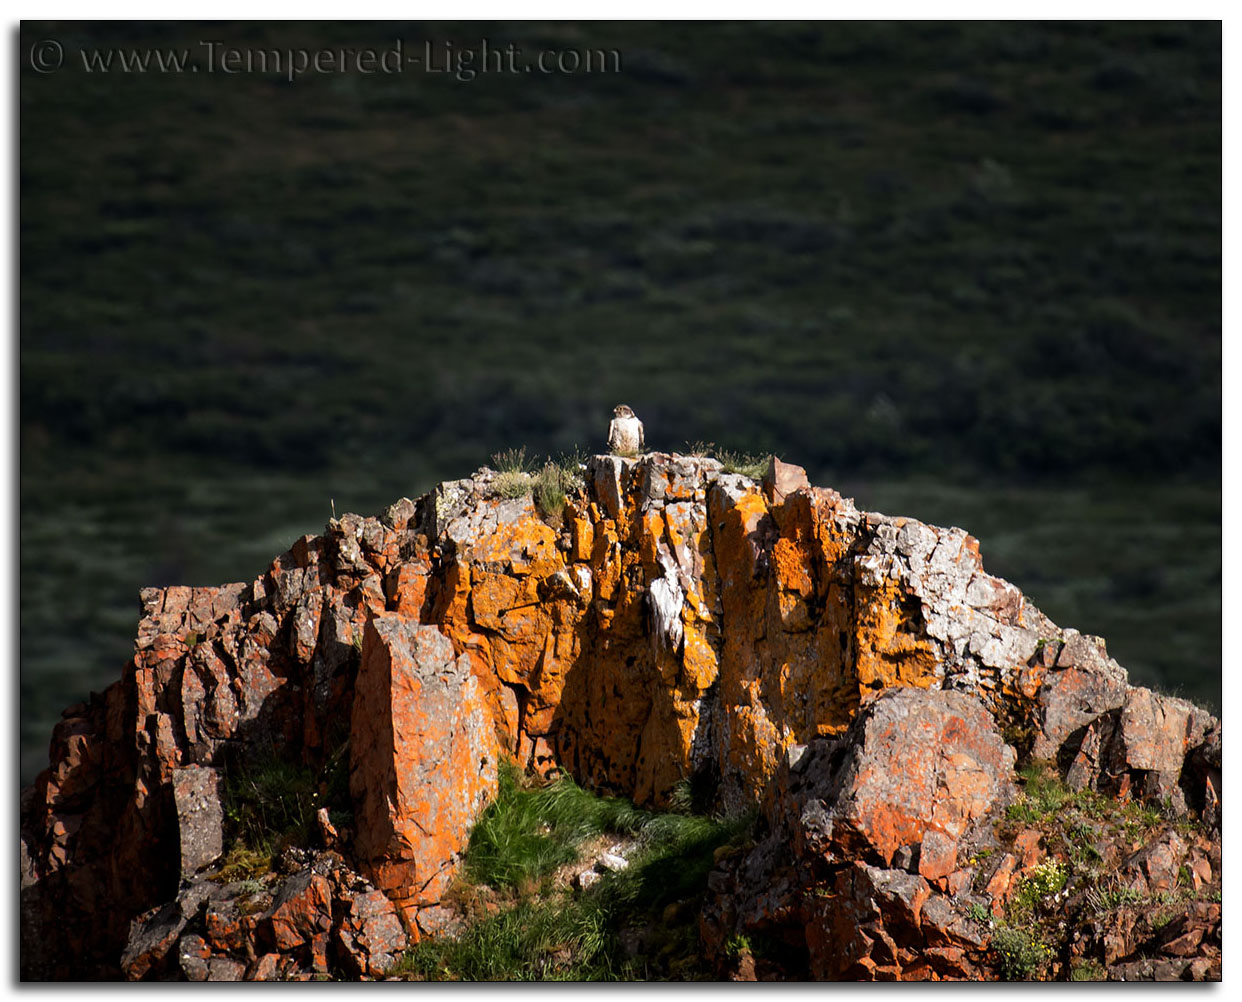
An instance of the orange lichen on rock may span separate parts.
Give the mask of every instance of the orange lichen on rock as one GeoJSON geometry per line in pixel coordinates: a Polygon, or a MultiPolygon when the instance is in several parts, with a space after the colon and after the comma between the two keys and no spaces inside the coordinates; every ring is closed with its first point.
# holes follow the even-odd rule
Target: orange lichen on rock
{"type": "Polygon", "coordinates": [[[356,682],[351,729],[351,791],[359,812],[357,850],[376,886],[392,899],[410,926],[416,929],[419,909],[437,904],[452,875],[452,864],[467,842],[470,828],[495,791],[499,755],[491,721],[467,658],[454,656],[448,640],[437,630],[392,613],[374,618],[368,623],[356,682]]]}
{"type": "Polygon", "coordinates": [[[900,582],[888,579],[876,584],[858,584],[855,591],[855,606],[858,611],[855,626],[855,670],[861,691],[876,690],[896,685],[909,685],[927,688],[937,679],[937,657],[932,643],[919,629],[917,606],[900,582]]]}

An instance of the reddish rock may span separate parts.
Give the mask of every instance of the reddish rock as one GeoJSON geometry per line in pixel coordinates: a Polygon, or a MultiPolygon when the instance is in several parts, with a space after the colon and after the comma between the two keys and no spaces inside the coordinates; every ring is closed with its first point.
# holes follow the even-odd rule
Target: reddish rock
{"type": "Polygon", "coordinates": [[[467,842],[472,823],[494,794],[499,761],[495,735],[468,658],[454,656],[450,642],[437,630],[392,613],[370,619],[363,640],[362,663],[357,675],[351,729],[351,787],[358,809],[356,847],[377,886],[391,897],[411,922],[419,907],[437,903],[467,842]]]}
{"type": "MultiPolygon", "coordinates": [[[[1063,667],[1047,673],[1038,695],[1039,727],[1031,754],[1036,759],[1055,760],[1062,746],[1071,735],[1090,725],[1102,715],[1123,705],[1129,688],[1123,671],[1102,671],[1089,667],[1063,667]]],[[[1058,662],[1068,660],[1063,652],[1058,662]]],[[[1083,641],[1082,636],[1070,640],[1083,641]]]]}
{"type": "Polygon", "coordinates": [[[834,767],[836,747],[829,742],[811,746],[790,780],[795,802],[804,804],[801,826],[794,837],[806,852],[835,856],[871,851],[888,863],[901,845],[922,841],[930,831],[946,839],[932,841],[937,868],[943,866],[949,842],[961,837],[973,823],[1017,795],[1011,777],[1015,752],[1000,739],[994,721],[978,701],[962,693],[897,688],[884,691],[864,705],[845,740],[844,755],[834,767]]]}
{"type": "Polygon", "coordinates": [[[204,917],[206,938],[214,952],[240,951],[244,949],[254,923],[253,919],[247,922],[239,913],[234,900],[226,898],[208,904],[204,917]]]}
{"type": "Polygon", "coordinates": [[[1013,844],[1014,852],[1018,854],[1019,863],[1018,868],[1023,871],[1028,870],[1037,865],[1044,856],[1044,852],[1040,844],[1042,839],[1042,833],[1035,829],[1027,829],[1020,832],[1014,837],[1013,844]]]}
{"type": "Polygon", "coordinates": [[[998,917],[1003,914],[1004,905],[1008,898],[1012,888],[1015,870],[1018,862],[1017,858],[1011,853],[1006,853],[1003,857],[987,884],[985,890],[992,900],[992,913],[998,917]]]}
{"type": "Polygon", "coordinates": [[[787,496],[800,489],[810,487],[805,468],[784,462],[774,456],[770,460],[768,470],[763,479],[763,491],[773,505],[783,504],[787,496]]]}
{"type": "Polygon", "coordinates": [[[280,953],[288,952],[310,941],[317,935],[330,930],[332,922],[331,889],[327,879],[315,873],[305,871],[288,879],[277,894],[270,908],[258,921],[258,931],[263,941],[280,953]]]}
{"type": "Polygon", "coordinates": [[[1140,873],[1144,879],[1143,885],[1149,893],[1155,894],[1172,890],[1177,883],[1180,869],[1186,857],[1187,845],[1176,833],[1169,832],[1160,840],[1143,848],[1128,858],[1122,866],[1122,874],[1140,873]]]}
{"type": "Polygon", "coordinates": [[[973,871],[966,869],[960,869],[954,871],[945,878],[943,888],[949,895],[956,896],[966,889],[971,883],[973,876],[973,871]]]}
{"type": "Polygon", "coordinates": [[[407,937],[392,903],[381,891],[371,890],[366,892],[349,894],[345,899],[343,915],[335,932],[335,941],[344,967],[350,973],[356,975],[381,976],[393,965],[407,946],[407,937]]]}
{"type": "Polygon", "coordinates": [[[920,875],[929,881],[935,881],[946,877],[956,869],[957,845],[956,841],[939,830],[933,829],[926,832],[922,840],[920,849],[918,871],[920,875]]]}
{"type": "Polygon", "coordinates": [[[321,842],[325,848],[333,848],[338,842],[340,836],[337,830],[330,820],[328,808],[320,808],[316,813],[316,827],[321,842]]]}
{"type": "Polygon", "coordinates": [[[1203,939],[1204,929],[1199,927],[1193,927],[1164,943],[1162,947],[1162,951],[1173,956],[1184,957],[1189,957],[1194,955],[1203,939]]]}

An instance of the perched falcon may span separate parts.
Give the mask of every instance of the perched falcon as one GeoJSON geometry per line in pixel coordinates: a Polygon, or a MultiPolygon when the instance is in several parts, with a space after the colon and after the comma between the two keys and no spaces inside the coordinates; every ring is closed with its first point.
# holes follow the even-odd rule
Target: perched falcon
{"type": "Polygon", "coordinates": [[[614,416],[609,427],[608,445],[612,453],[625,456],[635,456],[642,452],[645,445],[643,424],[628,405],[621,404],[614,408],[614,416]]]}

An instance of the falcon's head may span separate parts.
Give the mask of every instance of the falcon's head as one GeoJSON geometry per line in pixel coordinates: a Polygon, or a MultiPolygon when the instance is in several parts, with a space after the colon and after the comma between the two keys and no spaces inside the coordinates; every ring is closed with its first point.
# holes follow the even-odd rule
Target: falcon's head
{"type": "Polygon", "coordinates": [[[621,418],[629,418],[635,416],[634,412],[628,405],[622,404],[614,407],[614,417],[621,418]]]}

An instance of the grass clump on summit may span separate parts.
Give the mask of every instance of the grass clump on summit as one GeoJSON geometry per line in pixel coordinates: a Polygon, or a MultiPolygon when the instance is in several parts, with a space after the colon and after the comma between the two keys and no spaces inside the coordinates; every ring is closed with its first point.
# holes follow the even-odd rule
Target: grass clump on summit
{"type": "Polygon", "coordinates": [[[532,492],[535,503],[548,520],[559,528],[568,495],[582,488],[584,483],[581,473],[583,458],[576,452],[555,462],[549,458],[533,479],[532,492]]]}
{"type": "Polygon", "coordinates": [[[724,472],[742,475],[757,480],[762,478],[767,472],[769,465],[769,455],[745,454],[728,450],[723,450],[718,452],[716,456],[722,464],[724,472]]]}
{"type": "Polygon", "coordinates": [[[491,458],[495,466],[497,474],[492,483],[493,495],[507,500],[521,497],[531,492],[532,480],[529,461],[527,460],[525,446],[517,449],[511,448],[495,454],[491,458]]]}
{"type": "Polygon", "coordinates": [[[584,486],[581,471],[583,458],[578,452],[563,456],[558,461],[548,457],[536,472],[534,460],[528,460],[525,447],[503,451],[491,457],[497,471],[491,485],[492,495],[507,500],[531,495],[540,512],[555,526],[559,527],[568,495],[584,486]]]}

